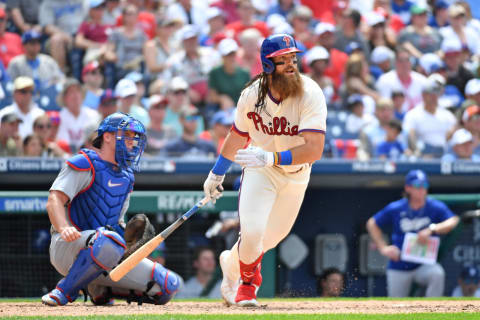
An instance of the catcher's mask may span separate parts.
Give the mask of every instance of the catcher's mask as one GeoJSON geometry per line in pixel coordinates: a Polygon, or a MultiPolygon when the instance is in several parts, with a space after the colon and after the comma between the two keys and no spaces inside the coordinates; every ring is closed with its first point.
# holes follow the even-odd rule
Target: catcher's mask
{"type": "Polygon", "coordinates": [[[143,153],[146,143],[145,127],[142,123],[131,116],[120,112],[117,112],[110,115],[103,120],[99,126],[97,133],[98,135],[93,142],[93,146],[97,148],[101,148],[103,132],[115,132],[116,136],[115,153],[115,160],[121,168],[130,168],[135,171],[139,171],[138,165],[140,158],[143,153]]]}

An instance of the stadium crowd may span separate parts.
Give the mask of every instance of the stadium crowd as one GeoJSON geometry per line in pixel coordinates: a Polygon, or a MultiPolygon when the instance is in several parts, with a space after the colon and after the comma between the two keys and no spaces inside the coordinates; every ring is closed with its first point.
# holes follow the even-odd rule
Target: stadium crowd
{"type": "Polygon", "coordinates": [[[478,161],[480,153],[480,81],[479,77],[480,35],[480,6],[479,1],[427,0],[194,0],[2,0],[0,4],[0,156],[66,157],[82,147],[89,147],[95,136],[94,129],[103,118],[118,110],[132,114],[148,128],[147,155],[153,157],[215,157],[234,119],[235,106],[244,85],[262,70],[259,49],[262,39],[272,33],[291,33],[303,51],[299,56],[300,70],[316,81],[323,89],[329,109],[325,156],[364,160],[369,159],[413,160],[424,158],[438,158],[448,162],[463,159],[478,161]]]}

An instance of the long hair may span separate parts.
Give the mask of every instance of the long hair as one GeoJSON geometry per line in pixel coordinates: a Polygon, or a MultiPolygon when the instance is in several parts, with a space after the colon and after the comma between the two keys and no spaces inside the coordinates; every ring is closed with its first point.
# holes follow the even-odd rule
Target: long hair
{"type": "Polygon", "coordinates": [[[245,85],[244,89],[249,87],[258,80],[259,82],[258,87],[258,91],[257,100],[255,104],[255,111],[259,114],[263,111],[265,110],[266,106],[265,99],[267,95],[268,91],[268,78],[266,73],[265,72],[261,72],[261,73],[257,75],[252,79],[245,85]]]}

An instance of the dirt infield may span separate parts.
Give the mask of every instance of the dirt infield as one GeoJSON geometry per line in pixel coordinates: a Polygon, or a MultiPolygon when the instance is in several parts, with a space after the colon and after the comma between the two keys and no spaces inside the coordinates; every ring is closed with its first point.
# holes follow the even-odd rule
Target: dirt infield
{"type": "Polygon", "coordinates": [[[103,315],[162,314],[262,314],[270,313],[279,314],[297,314],[342,313],[369,314],[423,313],[445,313],[468,312],[480,312],[480,300],[441,300],[437,301],[427,300],[418,300],[414,301],[408,300],[387,300],[383,301],[373,300],[344,300],[321,301],[291,300],[286,301],[268,300],[259,302],[263,304],[260,308],[250,309],[235,307],[228,307],[221,302],[174,302],[164,306],[158,306],[145,304],[139,307],[135,304],[129,305],[124,302],[117,302],[114,306],[104,307],[99,307],[78,302],[61,307],[50,307],[37,303],[20,302],[16,303],[0,303],[0,317],[5,316],[70,316],[103,315]]]}

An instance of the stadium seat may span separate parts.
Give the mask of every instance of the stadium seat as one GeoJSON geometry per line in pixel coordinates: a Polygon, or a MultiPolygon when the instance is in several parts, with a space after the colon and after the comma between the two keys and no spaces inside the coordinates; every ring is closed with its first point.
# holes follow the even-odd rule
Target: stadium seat
{"type": "Polygon", "coordinates": [[[12,104],[13,100],[13,95],[12,97],[13,91],[13,83],[9,81],[7,82],[2,82],[1,85],[2,91],[3,89],[4,96],[1,100],[0,98],[0,109],[9,105],[12,104]]]}
{"type": "Polygon", "coordinates": [[[61,91],[59,86],[57,85],[53,85],[47,88],[42,88],[36,96],[35,102],[43,109],[44,109],[48,111],[53,110],[60,110],[60,106],[57,103],[57,97],[60,91],[61,91]]]}

